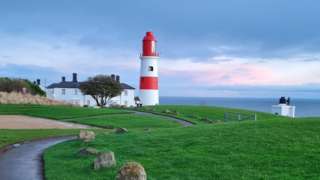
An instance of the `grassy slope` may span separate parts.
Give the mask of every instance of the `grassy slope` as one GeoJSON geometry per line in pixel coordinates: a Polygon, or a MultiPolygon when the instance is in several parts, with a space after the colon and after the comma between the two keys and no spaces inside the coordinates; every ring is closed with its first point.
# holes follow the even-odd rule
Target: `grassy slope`
{"type": "MultiPolygon", "coordinates": [[[[76,153],[84,144],[78,141],[61,144],[48,150],[45,156],[46,164],[46,176],[50,179],[89,179],[114,178],[116,171],[125,161],[134,160],[141,162],[146,168],[150,179],[211,179],[215,178],[232,179],[255,179],[259,178],[288,179],[314,178],[320,176],[320,165],[319,160],[320,144],[319,137],[320,123],[315,117],[304,121],[294,121],[264,113],[258,113],[259,120],[266,119],[270,121],[251,121],[239,123],[229,123],[212,125],[200,125],[188,128],[170,128],[151,130],[151,132],[142,132],[130,131],[129,134],[120,135],[101,133],[97,136],[97,140],[89,145],[103,151],[110,150],[115,151],[118,162],[118,167],[108,170],[93,172],[90,167],[93,157],[78,157],[76,153]]],[[[172,127],[177,125],[163,125],[144,119],[131,121],[133,114],[113,115],[126,112],[121,110],[107,109],[96,109],[65,107],[58,106],[0,105],[0,114],[20,114],[57,119],[76,118],[71,120],[87,123],[92,123],[98,125],[109,125],[133,128],[142,128],[147,126],[160,127],[172,127]],[[89,116],[104,115],[101,117],[91,117],[89,116]],[[111,120],[110,116],[114,116],[111,120]]],[[[158,112],[162,112],[167,109],[179,112],[176,116],[189,119],[200,124],[205,124],[199,119],[206,117],[215,120],[222,119],[224,111],[249,112],[241,110],[232,110],[223,108],[180,106],[157,106],[154,110],[158,112]]],[[[61,130],[0,130],[0,146],[18,141],[42,137],[72,133],[61,130]]]]}
{"type": "Polygon", "coordinates": [[[45,153],[46,171],[46,179],[114,179],[117,170],[125,161],[134,160],[142,163],[146,169],[149,180],[159,179],[186,180],[209,179],[315,179],[320,176],[320,121],[314,120],[296,121],[288,120],[272,120],[268,121],[250,121],[239,123],[231,123],[215,125],[197,126],[186,128],[171,128],[146,132],[131,132],[125,135],[103,134],[98,135],[97,140],[87,145],[103,151],[111,150],[115,152],[116,158],[118,163],[116,168],[95,172],[91,170],[91,163],[94,157],[80,157],[75,154],[84,144],[78,141],[60,144],[50,149],[45,153]]]}
{"type": "Polygon", "coordinates": [[[178,123],[163,119],[164,118],[147,115],[127,114],[115,114],[111,115],[106,115],[97,117],[93,117],[74,119],[71,121],[73,122],[90,125],[102,127],[111,128],[123,127],[128,128],[162,128],[177,127],[181,126],[178,123]]]}
{"type": "Polygon", "coordinates": [[[8,130],[0,129],[0,148],[1,148],[7,145],[28,140],[43,138],[48,137],[60,136],[67,135],[71,135],[78,134],[79,130],[57,130],[53,129],[47,130],[8,130]]]}
{"type": "MultiPolygon", "coordinates": [[[[25,115],[55,119],[60,119],[81,117],[98,115],[120,113],[124,113],[125,111],[110,109],[99,109],[81,108],[66,106],[51,106],[29,105],[6,105],[0,104],[0,115],[25,115]]],[[[56,129],[44,130],[6,130],[0,129],[0,148],[4,146],[18,142],[35,139],[43,138],[47,137],[60,136],[74,134],[78,134],[79,130],[60,130],[56,129]]]]}
{"type": "Polygon", "coordinates": [[[55,119],[59,120],[64,119],[74,118],[81,117],[92,116],[108,114],[112,114],[127,113],[127,112],[123,110],[113,109],[106,109],[108,108],[102,109],[84,108],[80,107],[62,106],[54,106],[32,105],[1,105],[0,103],[0,114],[25,115],[55,119]]]}
{"type": "MultiPolygon", "coordinates": [[[[206,123],[202,120],[202,118],[206,118],[213,121],[223,121],[224,119],[224,113],[227,112],[236,113],[240,113],[249,115],[253,115],[255,113],[252,111],[237,109],[226,108],[207,106],[198,106],[176,105],[161,105],[159,106],[149,107],[145,107],[140,110],[151,112],[160,113],[160,114],[172,116],[188,120],[192,122],[194,122],[198,124],[202,124],[206,123]],[[168,111],[169,109],[169,114],[164,111],[168,111]]],[[[272,115],[272,114],[260,112],[256,112],[257,114],[258,120],[280,119],[289,119],[284,117],[276,116],[272,115]]]]}
{"type": "MultiPolygon", "coordinates": [[[[29,105],[0,105],[0,114],[11,115],[26,115],[38,117],[42,117],[60,120],[64,120],[68,118],[79,118],[77,119],[69,119],[76,122],[81,123],[98,126],[106,126],[111,125],[115,127],[138,128],[143,128],[147,127],[151,128],[160,127],[174,127],[179,126],[178,124],[162,120],[162,119],[151,117],[142,117],[134,115],[128,115],[126,111],[114,109],[99,109],[83,108],[67,106],[51,106],[29,105]],[[103,117],[95,118],[91,116],[100,116],[103,115],[103,117]]],[[[35,139],[56,136],[68,135],[73,134],[77,134],[80,130],[60,130],[56,129],[46,130],[38,130],[0,130],[0,148],[4,146],[18,142],[35,139]]]]}

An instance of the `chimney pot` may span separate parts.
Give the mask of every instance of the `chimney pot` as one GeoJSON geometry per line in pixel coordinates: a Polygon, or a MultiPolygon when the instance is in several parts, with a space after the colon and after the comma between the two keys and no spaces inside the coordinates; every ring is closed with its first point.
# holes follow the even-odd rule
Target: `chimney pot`
{"type": "Polygon", "coordinates": [[[116,77],[116,82],[120,83],[120,76],[118,74],[116,77]]]}
{"type": "Polygon", "coordinates": [[[73,82],[78,82],[77,77],[77,73],[73,73],[72,76],[73,74],[73,82]]]}
{"type": "Polygon", "coordinates": [[[65,82],[66,80],[65,76],[62,76],[62,82],[65,82]]]}
{"type": "Polygon", "coordinates": [[[116,79],[115,80],[115,75],[113,74],[111,74],[111,79],[115,81],[116,79]]]}

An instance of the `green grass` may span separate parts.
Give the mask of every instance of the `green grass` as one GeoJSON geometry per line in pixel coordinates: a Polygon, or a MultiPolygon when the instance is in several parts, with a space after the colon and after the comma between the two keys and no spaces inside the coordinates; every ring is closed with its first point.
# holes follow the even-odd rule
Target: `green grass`
{"type": "Polygon", "coordinates": [[[0,148],[1,148],[7,145],[12,144],[19,142],[36,139],[50,137],[58,136],[71,135],[78,134],[79,130],[59,130],[55,129],[37,130],[8,130],[0,129],[0,148]]]}
{"type": "Polygon", "coordinates": [[[81,107],[63,106],[55,106],[33,105],[1,105],[0,103],[0,115],[6,114],[6,115],[10,114],[11,115],[25,115],[39,117],[54,119],[60,120],[64,119],[68,119],[81,117],[96,116],[100,115],[111,114],[127,113],[129,112],[123,110],[106,108],[102,109],[86,108],[81,107]]]}
{"type": "Polygon", "coordinates": [[[137,109],[148,112],[152,112],[158,114],[175,117],[187,120],[193,122],[197,124],[204,124],[209,123],[203,120],[204,119],[208,119],[208,120],[213,122],[224,121],[224,115],[226,112],[231,113],[236,113],[234,114],[240,113],[246,115],[252,115],[257,114],[258,120],[281,119],[290,119],[288,118],[273,115],[269,113],[257,112],[246,110],[227,108],[207,106],[197,106],[177,105],[158,105],[160,106],[144,107],[141,109],[137,109]]]}
{"type": "MultiPolygon", "coordinates": [[[[50,180],[57,179],[114,179],[117,171],[125,162],[131,160],[141,162],[146,169],[149,180],[165,179],[170,180],[224,179],[317,179],[320,175],[320,118],[304,118],[294,120],[265,113],[257,112],[259,121],[247,121],[223,123],[224,113],[229,112],[247,114],[252,114],[253,112],[244,110],[197,106],[163,106],[147,107],[142,110],[185,119],[197,123],[195,126],[184,128],[177,124],[159,117],[146,115],[131,114],[124,110],[118,109],[100,109],[80,108],[64,106],[7,105],[0,105],[0,114],[17,114],[49,118],[104,127],[123,127],[131,129],[127,134],[116,134],[103,131],[99,131],[96,140],[87,144],[80,141],[75,141],[59,144],[47,150],[44,154],[46,178],[50,180]],[[87,146],[95,148],[101,151],[114,151],[117,159],[117,166],[113,168],[94,172],[91,167],[94,156],[85,157],[76,155],[78,150],[87,146]],[[222,123],[208,124],[203,118],[222,123]],[[144,128],[151,128],[151,131],[135,131],[144,128]]],[[[0,147],[8,144],[31,139],[76,133],[80,130],[0,130],[0,147]]]]}
{"type": "Polygon", "coordinates": [[[211,125],[201,125],[185,128],[172,128],[160,129],[149,132],[131,132],[122,135],[101,133],[95,141],[87,145],[79,141],[68,142],[57,145],[47,150],[44,157],[46,177],[48,180],[59,179],[114,179],[117,169],[127,161],[133,160],[142,163],[147,172],[149,180],[161,179],[172,180],[223,179],[318,179],[320,175],[320,120],[273,120],[263,121],[249,121],[238,123],[230,123],[211,125]],[[98,171],[92,171],[91,163],[95,157],[80,157],[76,153],[81,147],[90,146],[102,151],[114,150],[117,161],[117,167],[98,171]]]}
{"type": "Polygon", "coordinates": [[[73,122],[95,126],[106,128],[116,128],[120,127],[132,129],[145,128],[162,128],[177,127],[182,126],[179,124],[165,119],[161,117],[148,115],[128,114],[115,114],[111,115],[107,115],[96,117],[91,117],[84,118],[72,119],[72,123],[73,122]]]}

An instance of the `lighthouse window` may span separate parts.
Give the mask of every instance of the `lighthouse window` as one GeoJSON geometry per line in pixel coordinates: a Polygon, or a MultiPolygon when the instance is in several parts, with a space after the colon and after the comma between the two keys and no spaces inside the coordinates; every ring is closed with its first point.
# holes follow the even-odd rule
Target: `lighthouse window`
{"type": "Polygon", "coordinates": [[[153,66],[149,66],[149,71],[154,71],[154,67],[153,66]]]}

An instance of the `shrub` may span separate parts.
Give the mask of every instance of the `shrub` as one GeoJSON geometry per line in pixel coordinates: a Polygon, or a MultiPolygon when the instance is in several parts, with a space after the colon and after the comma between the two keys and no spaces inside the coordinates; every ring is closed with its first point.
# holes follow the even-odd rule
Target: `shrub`
{"type": "Polygon", "coordinates": [[[0,91],[3,92],[11,93],[12,92],[24,92],[29,93],[33,95],[46,96],[46,93],[37,85],[33,83],[28,80],[20,79],[13,79],[5,77],[4,78],[0,78],[0,91]]]}

